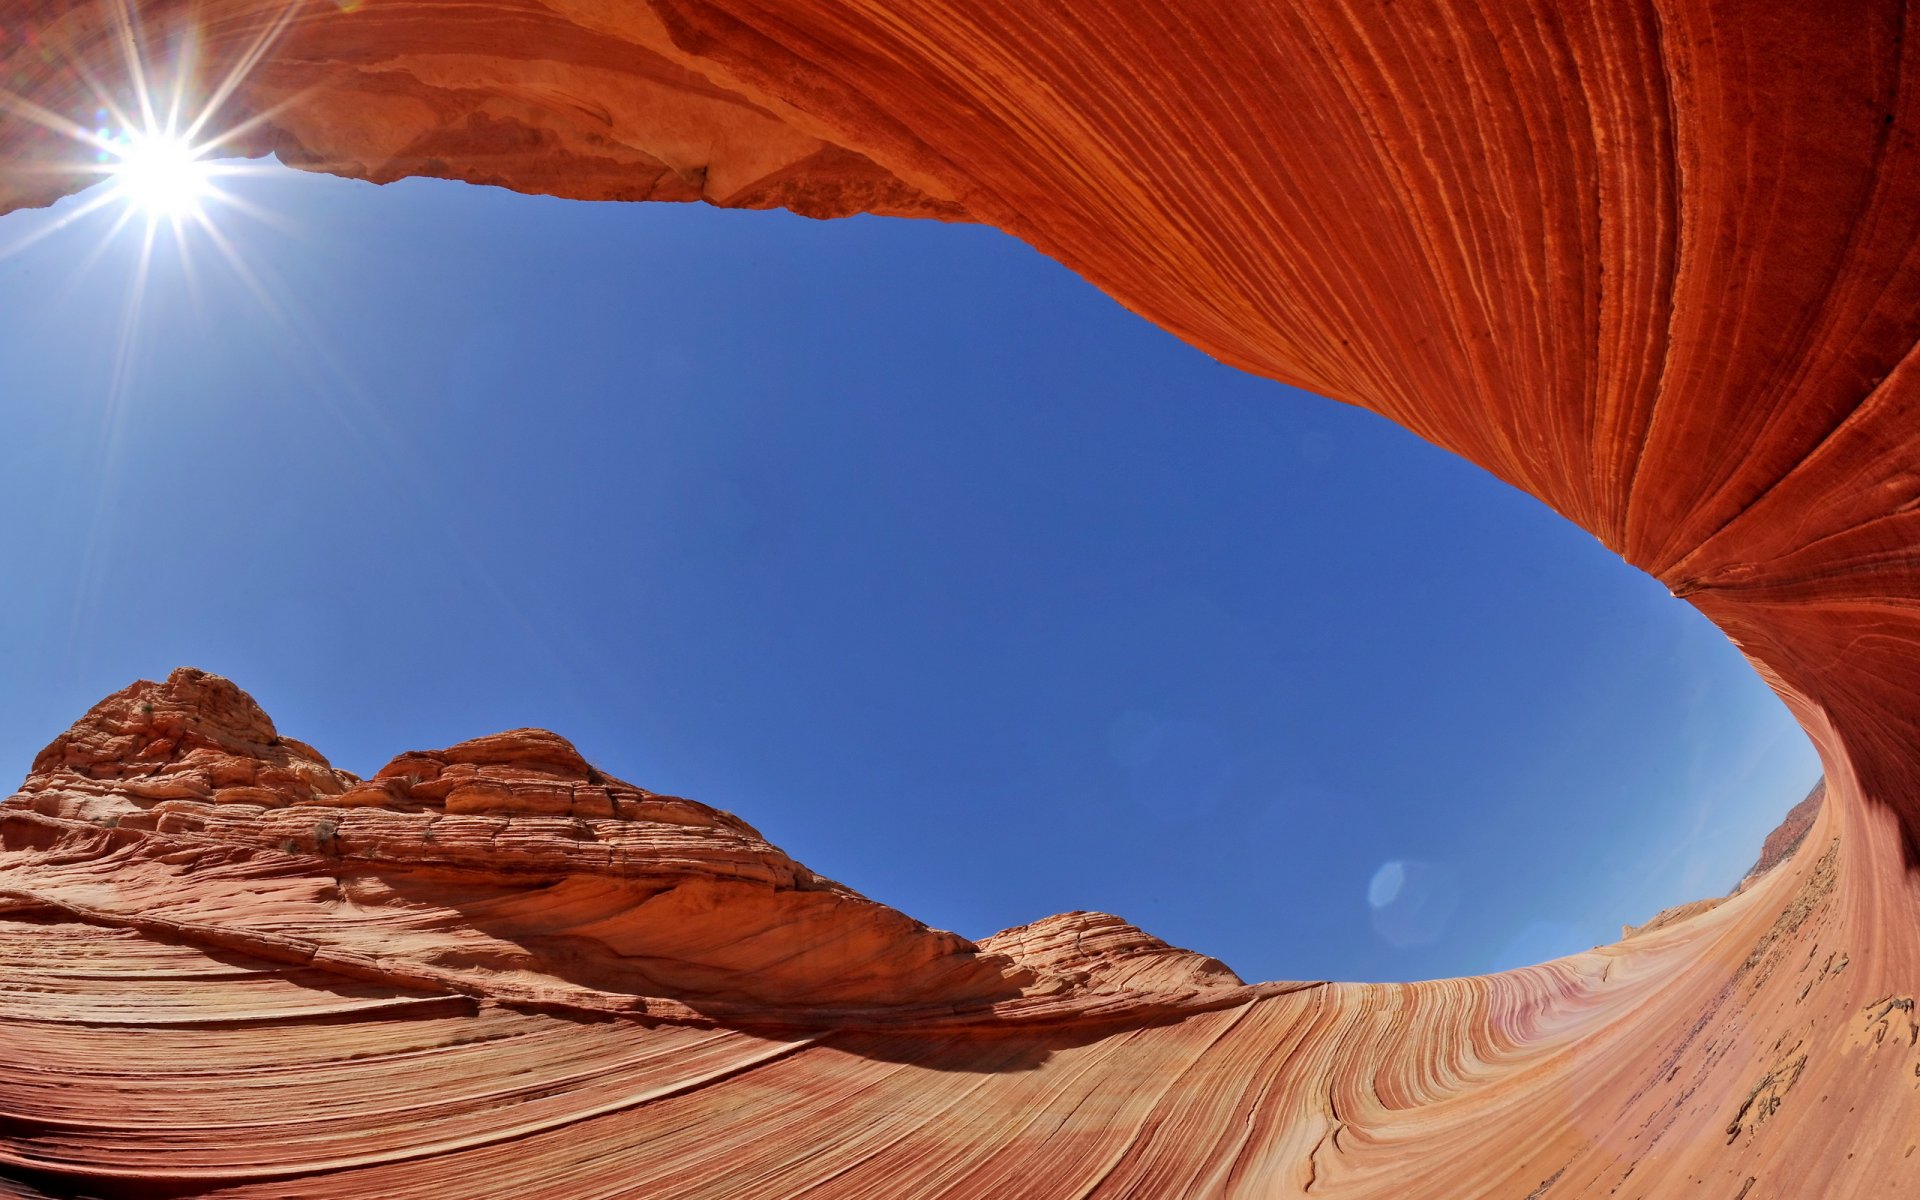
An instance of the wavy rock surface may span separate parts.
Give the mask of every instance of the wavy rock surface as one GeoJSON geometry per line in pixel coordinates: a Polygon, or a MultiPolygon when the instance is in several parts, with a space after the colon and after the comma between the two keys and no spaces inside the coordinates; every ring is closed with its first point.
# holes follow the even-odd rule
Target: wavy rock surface
{"type": "Polygon", "coordinates": [[[1873,995],[1872,948],[1848,936],[1839,825],[1816,815],[1803,850],[1723,902],[1653,923],[1620,945],[1501,976],[1410,985],[1244,984],[1219,961],[1172,947],[1105,913],[1065,913],[974,943],[927,927],[807,870],[731,815],[604,776],[554,733],[524,729],[398,758],[365,782],[331,767],[224,679],[187,669],[109,696],[46,749],[0,816],[0,1057],[0,1174],[44,1193],[303,1196],[1466,1195],[1603,1194],[1638,1175],[1645,1194],[1764,1172],[1777,1196],[1813,1180],[1899,1181],[1907,1162],[1775,1162],[1789,1114],[1851,1147],[1910,1136],[1920,1090],[1920,1040],[1908,995],[1873,995]],[[1847,1099],[1844,1140],[1823,1122],[1847,1099]]]}
{"type": "MultiPolygon", "coordinates": [[[[363,785],[235,726],[154,751],[165,771],[116,770],[133,727],[74,740],[7,809],[10,983],[7,1168],[48,1188],[335,1194],[736,1195],[1293,1194],[1418,1197],[1918,1195],[1920,889],[1920,59],[1906,47],[1911,4],[1650,0],[1568,7],[1509,0],[1194,0],[1190,3],[960,0],[378,0],[286,6],[267,0],[148,0],[137,5],[146,46],[193,31],[208,84],[241,67],[223,114],[249,123],[229,147],[377,180],[432,173],[559,195],[967,217],[1006,228],[1222,360],[1377,411],[1539,497],[1718,622],[1794,709],[1824,757],[1827,798],[1795,856],[1721,904],[1647,928],[1619,946],[1504,976],[1397,987],[1316,985],[1241,992],[1206,966],[1083,916],[966,946],[817,880],[717,815],[682,825],[558,758],[517,766],[469,743],[363,785]],[[771,961],[707,920],[699,888],[724,888],[744,931],[851,920],[852,978],[771,961]]],[[[1,209],[47,202],[88,182],[71,144],[24,115],[90,117],[88,80],[124,77],[111,7],[88,0],[0,0],[1,209]]]]}

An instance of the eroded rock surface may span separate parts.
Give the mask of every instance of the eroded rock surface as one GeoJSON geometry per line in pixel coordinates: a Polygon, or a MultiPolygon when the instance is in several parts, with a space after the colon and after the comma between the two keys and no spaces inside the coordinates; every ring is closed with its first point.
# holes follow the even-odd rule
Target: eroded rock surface
{"type": "MultiPolygon", "coordinates": [[[[821,127],[729,87],[676,48],[648,7],[579,0],[493,0],[481,9],[447,0],[159,3],[141,8],[110,0],[10,0],[0,4],[0,78],[15,96],[92,129],[98,98],[85,80],[91,73],[132,108],[120,46],[126,10],[141,22],[142,43],[157,47],[190,35],[201,47],[190,94],[216,96],[231,73],[239,86],[207,133],[235,130],[223,143],[238,154],[274,153],[289,164],[383,183],[409,176],[431,176],[602,200],[702,201],[731,208],[783,207],[821,218],[864,212],[965,220],[953,198],[907,184],[863,155],[818,134],[821,127]]],[[[0,211],[49,201],[97,178],[74,168],[74,143],[17,116],[6,140],[9,168],[0,174],[0,211]]]]}
{"type": "Polygon", "coordinates": [[[1063,913],[974,942],[929,928],[804,868],[733,815],[607,777],[555,733],[522,729],[398,758],[365,781],[333,768],[226,680],[187,668],[109,696],[46,749],[0,816],[0,1057],[0,1176],[52,1193],[343,1196],[462,1196],[1114,1195],[1153,1194],[1499,1196],[1552,1179],[1563,1195],[1604,1194],[1632,1177],[1703,1178],[1762,1168],[1783,1182],[1812,1176],[1772,1157],[1788,1130],[1827,1118],[1810,1096],[1845,1089],[1854,1146],[1906,1136],[1920,1070],[1907,993],[1889,994],[1848,917],[1841,821],[1816,815],[1802,850],[1724,901],[1653,922],[1621,945],[1499,976],[1411,985],[1244,983],[1219,961],[1171,946],[1108,913],[1063,913]]]}
{"type": "Polygon", "coordinates": [[[163,684],[139,683],[104,700],[36,759],[33,773],[0,816],[11,857],[0,859],[0,889],[76,915],[412,984],[527,1003],[634,1013],[717,1013],[815,1026],[842,1016],[983,1006],[1039,986],[1035,973],[875,903],[793,861],[738,818],[689,800],[653,794],[597,772],[565,739],[544,730],[518,730],[397,758],[365,782],[332,768],[313,749],[280,737],[259,706],[229,681],[184,668],[163,684]]]}
{"type": "MultiPolygon", "coordinates": [[[[198,42],[201,92],[232,72],[226,148],[378,181],[425,173],[585,199],[695,199],[832,216],[861,210],[989,221],[1070,265],[1136,312],[1235,365],[1377,411],[1535,495],[1717,621],[1789,704],[1822,752],[1827,797],[1797,853],[1720,904],[1648,925],[1623,945],[1509,975],[1402,987],[1314,986],[1256,994],[1086,916],[1074,949],[1053,922],[972,948],[801,874],[720,817],[683,827],[557,760],[528,771],[456,748],[364,786],[250,727],[148,733],[132,715],[60,750],[56,773],[7,806],[10,985],[7,1169],[59,1188],[361,1195],[527,1195],[1225,1194],[1425,1197],[1850,1196],[1920,1194],[1912,1131],[1920,1126],[1920,887],[1920,58],[1908,46],[1912,4],[1665,0],[1570,7],[1467,0],[1121,2],[980,0],[352,0],[134,0],[138,49],[198,42]],[[612,908],[533,914],[517,898],[536,888],[660,890],[695,914],[699,887],[726,888],[744,929],[776,928],[795,911],[855,920],[872,983],[766,964],[779,986],[742,979],[747,948],[650,940],[705,918],[627,924],[612,908]],[[867,1014],[824,1033],[748,1033],[806,1010],[867,1014]],[[643,1011],[658,1025],[554,1015],[643,1011]],[[1081,961],[1088,941],[1117,950],[1117,963],[1081,961]],[[411,892],[348,894],[405,875],[411,892]]],[[[127,77],[113,2],[0,0],[0,210],[48,202],[92,180],[72,142],[35,121],[82,121],[127,77]]]]}

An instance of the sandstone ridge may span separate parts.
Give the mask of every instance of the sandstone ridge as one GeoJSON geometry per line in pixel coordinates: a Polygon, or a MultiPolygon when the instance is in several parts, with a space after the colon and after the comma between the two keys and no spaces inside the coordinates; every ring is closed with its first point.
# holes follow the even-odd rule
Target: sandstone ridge
{"type": "Polygon", "coordinates": [[[0,807],[0,848],[21,852],[0,875],[13,901],[47,906],[82,918],[339,970],[357,977],[446,990],[505,1003],[694,1020],[839,1027],[968,1014],[1006,1021],[1165,1013],[1226,1005],[1252,994],[1225,966],[1164,944],[1105,914],[1064,914],[977,945],[920,923],[806,869],[737,817],[694,801],[648,792],[596,770],[564,737],[528,728],[399,756],[366,781],[332,767],[315,749],[281,736],[253,699],[227,679],[183,667],[162,683],[140,681],[102,701],[39,755],[23,787],[0,807]]]}

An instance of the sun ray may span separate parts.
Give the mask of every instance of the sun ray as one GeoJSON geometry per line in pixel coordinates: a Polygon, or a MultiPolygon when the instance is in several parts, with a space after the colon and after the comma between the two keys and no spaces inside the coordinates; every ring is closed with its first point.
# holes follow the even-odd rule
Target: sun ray
{"type": "MultiPolygon", "coordinates": [[[[71,274],[67,286],[68,293],[86,277],[112,247],[122,231],[133,221],[135,214],[131,208],[123,207],[116,217],[112,226],[71,274]]],[[[110,194],[103,197],[99,205],[95,206],[95,210],[115,200],[110,194]]]]}
{"type": "Polygon", "coordinates": [[[117,19],[118,37],[128,81],[140,105],[143,129],[157,132],[158,124],[144,59],[140,52],[137,20],[127,0],[113,0],[111,7],[117,19]]]}
{"type": "MultiPolygon", "coordinates": [[[[202,215],[200,219],[202,231],[241,283],[253,296],[257,304],[257,312],[267,318],[277,333],[283,337],[312,342],[302,331],[309,324],[294,320],[276,295],[225,233],[202,215]]],[[[322,347],[310,345],[310,350],[321,351],[322,347]]]]}
{"type": "MultiPolygon", "coordinates": [[[[209,186],[209,197],[221,210],[235,212],[272,229],[276,234],[313,244],[309,233],[286,215],[257,203],[238,193],[221,188],[217,184],[209,186]]],[[[213,173],[216,178],[245,175],[255,173],[247,167],[221,167],[213,173]]],[[[195,222],[202,232],[210,231],[212,224],[204,212],[195,215],[195,222]]]]}
{"type": "MultiPolygon", "coordinates": [[[[232,94],[285,32],[299,10],[299,0],[288,0],[271,23],[265,27],[212,91],[183,135],[190,140],[198,138],[209,120],[220,111],[232,94]]],[[[257,118],[211,140],[219,143],[235,135],[236,130],[257,123],[257,118]]]]}
{"type": "Polygon", "coordinates": [[[95,72],[91,63],[85,55],[68,53],[63,55],[64,65],[78,76],[92,94],[97,111],[111,121],[113,128],[134,128],[138,123],[134,116],[127,112],[116,97],[114,89],[108,87],[95,72]]]}
{"type": "Polygon", "coordinates": [[[299,15],[300,0],[284,0],[252,33],[209,93],[195,94],[194,86],[203,58],[202,40],[188,33],[175,39],[170,60],[158,70],[142,49],[149,39],[136,7],[127,0],[101,0],[108,12],[108,37],[117,50],[125,86],[110,88],[84,56],[69,51],[60,55],[94,101],[95,117],[91,127],[76,115],[64,115],[1,87],[0,110],[65,137],[87,154],[64,163],[42,163],[26,168],[31,173],[101,175],[116,195],[145,212],[150,222],[167,224],[178,233],[198,225],[181,219],[208,201],[227,199],[211,180],[224,171],[212,162],[217,153],[274,118],[294,97],[230,123],[212,138],[205,134],[227,103],[299,15]]]}
{"type": "Polygon", "coordinates": [[[122,476],[117,464],[121,449],[126,396],[131,386],[157,227],[155,222],[147,222],[135,262],[132,283],[126,290],[100,422],[100,442],[96,462],[98,484],[81,551],[76,600],[69,629],[70,652],[80,637],[82,617],[93,610],[99,589],[103,531],[109,517],[116,479],[122,476]]]}
{"type": "MultiPolygon", "coordinates": [[[[207,309],[205,290],[202,284],[201,272],[191,251],[191,239],[176,235],[175,242],[181,266],[183,285],[187,294],[188,303],[197,321],[204,326],[207,309]]],[[[213,228],[213,222],[202,212],[191,215],[189,219],[204,230],[213,228]]]]}
{"type": "Polygon", "coordinates": [[[98,174],[107,185],[57,224],[62,229],[114,202],[122,202],[111,228],[67,286],[74,287],[132,224],[139,229],[116,338],[110,339],[110,380],[99,411],[101,473],[85,538],[69,651],[100,602],[101,564],[115,532],[117,461],[125,452],[124,425],[136,389],[149,289],[163,228],[180,256],[180,276],[197,311],[201,279],[228,271],[253,302],[251,312],[285,351],[288,366],[325,413],[387,474],[394,492],[441,522],[480,587],[528,634],[543,642],[542,631],[448,521],[446,500],[423,489],[398,446],[404,439],[322,339],[299,297],[279,283],[268,264],[254,262],[215,219],[215,210],[255,219],[297,239],[301,232],[283,216],[218,185],[220,178],[249,170],[214,160],[225,148],[238,147],[307,95],[303,91],[235,116],[226,112],[234,97],[298,17],[302,0],[284,0],[275,14],[262,20],[208,90],[197,87],[210,57],[206,42],[181,38],[164,66],[141,56],[148,32],[128,0],[101,0],[113,5],[112,32],[123,65],[125,87],[109,87],[94,66],[75,58],[71,65],[95,103],[93,127],[0,91],[0,110],[13,112],[72,141],[88,161],[49,166],[47,170],[98,174]],[[203,261],[201,241],[213,250],[210,266],[203,261]]]}
{"type": "MultiPolygon", "coordinates": [[[[5,260],[30,248],[50,236],[56,235],[96,212],[116,202],[118,198],[110,193],[100,193],[90,198],[76,208],[33,232],[0,249],[0,262],[5,260]]],[[[122,220],[127,220],[130,214],[122,213],[122,220]]],[[[116,225],[114,232],[119,232],[116,225]]]]}
{"type": "Polygon", "coordinates": [[[305,94],[283,96],[265,108],[235,105],[235,98],[297,19],[304,0],[282,0],[247,27],[214,42],[182,27],[161,28],[129,0],[97,0],[104,8],[107,56],[88,56],[71,44],[50,46],[76,83],[71,110],[59,111],[0,86],[0,115],[49,131],[72,151],[15,168],[33,176],[98,179],[100,186],[0,245],[2,262],[54,235],[84,227],[103,234],[62,282],[69,293],[97,271],[114,246],[129,252],[114,256],[126,272],[116,322],[103,340],[105,381],[95,412],[98,440],[92,510],[84,531],[68,649],[70,656],[102,601],[103,564],[112,550],[131,412],[141,396],[142,362],[152,346],[149,325],[159,314],[149,291],[163,278],[183,289],[193,312],[204,313],[202,287],[224,286],[222,263],[256,303],[253,312],[288,350],[288,361],[335,417],[381,456],[404,487],[404,468],[380,419],[368,421],[357,389],[319,378],[340,368],[316,341],[313,331],[250,261],[215,218],[229,211],[297,236],[297,229],[281,215],[220,186],[221,179],[251,170],[218,159],[239,150],[305,94]],[[161,258],[169,241],[178,265],[161,258]],[[164,31],[167,54],[155,54],[164,31]],[[92,221],[105,210],[110,221],[92,221]]]}
{"type": "Polygon", "coordinates": [[[181,43],[176,62],[173,67],[168,110],[164,128],[169,135],[178,135],[181,115],[186,99],[186,83],[193,73],[195,53],[198,44],[193,38],[186,38],[181,43]]]}
{"type": "Polygon", "coordinates": [[[296,106],[304,99],[311,95],[315,89],[307,88],[295,93],[204,140],[208,144],[217,146],[233,143],[259,127],[269,124],[282,113],[296,106]]]}
{"type": "Polygon", "coordinates": [[[71,119],[50,111],[31,101],[10,91],[0,90],[0,108],[16,116],[99,151],[110,152],[110,141],[98,133],[87,129],[71,119]]]}

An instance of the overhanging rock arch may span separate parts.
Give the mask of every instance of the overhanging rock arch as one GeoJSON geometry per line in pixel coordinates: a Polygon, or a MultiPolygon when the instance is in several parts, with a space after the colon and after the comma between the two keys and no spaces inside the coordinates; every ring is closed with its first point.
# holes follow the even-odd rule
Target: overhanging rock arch
{"type": "MultiPolygon", "coordinates": [[[[1910,1133],[1920,1118],[1920,1025],[1904,1023],[1920,981],[1920,403],[1920,68],[1904,42],[1914,9],[1892,2],[1810,6],[1755,0],[1656,0],[1571,6],[1504,0],[1201,0],[1180,4],[991,0],[564,0],[155,3],[137,14],[150,47],[192,30],[211,81],[272,33],[226,105],[231,117],[259,116],[237,147],[376,181],[427,173],[577,198],[703,200],[832,216],[861,211],[988,221],[1063,261],[1134,310],[1231,364],[1375,410],[1537,496],[1713,618],[1793,707],[1823,755],[1830,798],[1806,852],[1715,913],[1627,942],[1631,986],[1563,965],[1496,979],[1328,992],[1324,1003],[1382,1039],[1377,1061],[1274,1033],[1240,1065],[1292,1055],[1301,1073],[1269,1094],[1279,1133],[1226,1150],[1208,1121],[1180,1131],[1147,1116],[1106,1175],[1059,1176],[1060,1194],[1151,1180],[1184,1178],[1253,1194],[1520,1196],[1693,1194],[1696,1178],[1739,1196],[1871,1195],[1920,1189],[1910,1133]]],[[[89,0],[0,3],[0,83],[44,110],[92,110],[81,76],[122,77],[113,8],[89,0]]],[[[42,203],[82,186],[68,143],[9,118],[0,208],[42,203]]],[[[1045,1139],[981,1139],[983,1163],[1026,1152],[1046,1179],[1045,1139]]],[[[30,1144],[19,1161],[67,1169],[30,1144]]]]}

